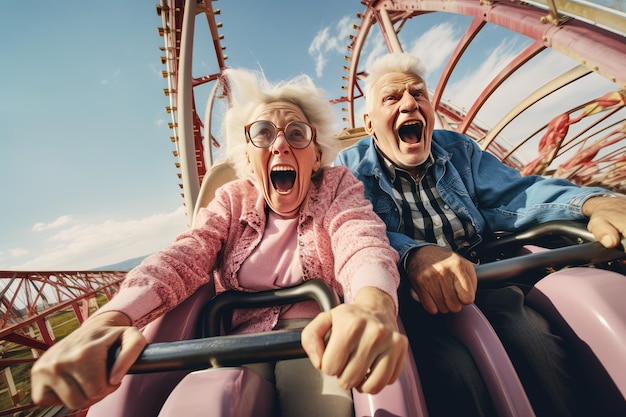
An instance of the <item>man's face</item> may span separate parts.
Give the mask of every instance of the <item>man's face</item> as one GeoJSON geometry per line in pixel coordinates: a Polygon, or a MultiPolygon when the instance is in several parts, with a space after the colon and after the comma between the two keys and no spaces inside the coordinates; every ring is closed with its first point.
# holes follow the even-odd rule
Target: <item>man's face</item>
{"type": "Polygon", "coordinates": [[[398,72],[393,72],[383,75],[372,87],[371,96],[367,98],[369,102],[370,113],[364,115],[365,127],[369,134],[373,135],[380,151],[398,167],[412,173],[416,171],[417,167],[427,160],[430,153],[432,131],[434,127],[434,110],[429,100],[425,82],[422,78],[414,74],[398,72]]]}

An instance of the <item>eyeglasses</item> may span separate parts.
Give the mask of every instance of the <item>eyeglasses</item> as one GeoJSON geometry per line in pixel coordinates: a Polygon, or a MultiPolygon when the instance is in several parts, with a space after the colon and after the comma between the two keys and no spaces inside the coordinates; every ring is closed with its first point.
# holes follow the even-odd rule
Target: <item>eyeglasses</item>
{"type": "Polygon", "coordinates": [[[307,147],[315,137],[315,128],[304,122],[296,121],[289,122],[284,128],[277,128],[272,122],[260,120],[249,124],[244,127],[246,136],[255,147],[262,148],[266,148],[272,145],[276,139],[279,131],[283,131],[288,144],[293,148],[298,149],[302,149],[307,147]]]}

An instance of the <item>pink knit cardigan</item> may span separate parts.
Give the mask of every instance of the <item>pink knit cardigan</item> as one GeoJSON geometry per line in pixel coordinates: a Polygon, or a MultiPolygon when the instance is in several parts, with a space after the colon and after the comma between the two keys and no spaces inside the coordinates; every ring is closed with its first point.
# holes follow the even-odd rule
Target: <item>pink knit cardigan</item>
{"type": "MultiPolygon", "coordinates": [[[[136,326],[141,327],[170,310],[187,298],[199,287],[214,278],[217,292],[227,289],[247,290],[239,285],[238,272],[241,265],[261,240],[266,222],[266,203],[263,195],[254,183],[248,180],[236,180],[218,189],[215,197],[207,207],[200,210],[191,229],[178,236],[170,246],[147,258],[127,275],[118,294],[97,312],[120,311],[128,315],[136,326]]],[[[327,167],[315,176],[308,194],[300,210],[298,229],[298,249],[304,280],[321,279],[330,284],[346,302],[351,302],[358,290],[364,287],[375,287],[389,294],[397,305],[397,289],[399,282],[397,267],[398,253],[389,246],[384,224],[373,211],[370,203],[364,197],[362,184],[346,167],[327,167]]],[[[278,307],[238,313],[233,319],[233,327],[240,325],[244,332],[269,331],[276,324],[280,309],[278,307]]]]}

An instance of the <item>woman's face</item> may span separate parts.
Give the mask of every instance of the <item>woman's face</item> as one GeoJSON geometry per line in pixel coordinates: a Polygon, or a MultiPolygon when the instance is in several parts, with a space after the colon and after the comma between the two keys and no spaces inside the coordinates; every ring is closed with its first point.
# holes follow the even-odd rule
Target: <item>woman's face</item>
{"type": "Polygon", "coordinates": [[[287,102],[274,102],[267,104],[260,105],[253,114],[252,122],[261,120],[271,122],[278,128],[276,138],[269,147],[260,148],[248,141],[246,152],[249,168],[257,180],[257,184],[262,190],[268,205],[275,212],[284,216],[292,217],[296,215],[309,190],[312,175],[320,168],[321,157],[313,139],[307,147],[300,149],[293,148],[286,139],[283,129],[291,122],[308,122],[303,112],[297,105],[287,102]]]}

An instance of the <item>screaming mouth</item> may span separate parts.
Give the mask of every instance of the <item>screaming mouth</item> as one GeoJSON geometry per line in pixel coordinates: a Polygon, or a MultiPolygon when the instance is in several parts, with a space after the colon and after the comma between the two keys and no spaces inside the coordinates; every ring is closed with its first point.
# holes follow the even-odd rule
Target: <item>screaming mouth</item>
{"type": "Polygon", "coordinates": [[[411,144],[415,144],[420,143],[422,136],[423,126],[422,122],[412,122],[414,123],[404,125],[399,128],[398,133],[401,140],[406,143],[411,144]]]}
{"type": "Polygon", "coordinates": [[[296,177],[296,172],[291,168],[282,166],[273,168],[270,174],[270,179],[274,188],[275,188],[277,192],[281,194],[285,194],[289,192],[293,187],[295,183],[296,177]]]}

